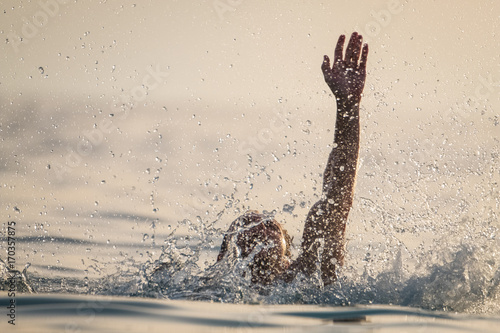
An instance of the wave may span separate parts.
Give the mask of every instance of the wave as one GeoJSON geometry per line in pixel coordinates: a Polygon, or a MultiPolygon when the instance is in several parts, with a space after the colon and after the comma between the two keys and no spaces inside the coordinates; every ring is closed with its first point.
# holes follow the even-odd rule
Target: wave
{"type": "Polygon", "coordinates": [[[386,256],[369,265],[359,259],[350,265],[340,269],[338,282],[324,287],[318,274],[310,277],[299,276],[291,283],[278,282],[268,286],[256,286],[251,283],[247,265],[251,259],[224,260],[207,268],[200,266],[200,256],[206,249],[207,237],[221,231],[206,226],[197,243],[190,246],[180,246],[175,235],[171,235],[158,259],[142,263],[129,259],[120,263],[116,272],[98,279],[49,277],[30,275],[26,267],[23,272],[9,270],[3,264],[0,289],[7,290],[6,279],[14,277],[19,291],[29,292],[104,295],[116,295],[159,298],[212,301],[227,303],[254,304],[307,304],[350,305],[383,304],[414,307],[424,309],[476,314],[500,314],[500,267],[498,246],[496,240],[470,241],[451,245],[447,242],[412,257],[416,265],[408,266],[402,245],[389,260],[386,256]]]}

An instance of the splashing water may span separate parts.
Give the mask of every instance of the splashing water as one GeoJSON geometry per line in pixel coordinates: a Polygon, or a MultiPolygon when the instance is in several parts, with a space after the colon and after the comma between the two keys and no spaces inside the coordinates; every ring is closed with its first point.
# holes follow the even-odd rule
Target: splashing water
{"type": "MultiPolygon", "coordinates": [[[[42,292],[62,292],[107,295],[123,295],[160,298],[198,300],[253,304],[257,303],[276,304],[321,304],[342,305],[365,304],[386,304],[416,307],[433,310],[455,311],[467,313],[500,313],[499,299],[500,295],[500,266],[495,242],[471,243],[463,242],[450,248],[440,248],[439,260],[432,254],[439,249],[433,249],[416,256],[417,268],[409,270],[405,263],[404,249],[400,247],[391,260],[384,259],[376,271],[366,266],[361,274],[352,264],[340,269],[338,282],[330,286],[323,286],[319,275],[309,277],[299,276],[291,283],[278,282],[268,286],[252,285],[248,265],[253,259],[229,256],[205,269],[199,263],[200,256],[211,236],[222,231],[215,227],[215,223],[193,224],[199,238],[194,246],[186,246],[174,230],[166,242],[159,259],[140,264],[131,259],[121,264],[121,270],[97,280],[70,281],[43,279],[28,280],[27,265],[23,272],[8,270],[3,262],[3,274],[17,277],[18,289],[34,293],[34,285],[42,292]]],[[[180,225],[190,224],[185,219],[180,225]]]]}
{"type": "MultiPolygon", "coordinates": [[[[64,293],[98,295],[121,295],[158,298],[198,300],[236,303],[353,305],[358,304],[387,304],[477,314],[500,314],[500,255],[496,223],[493,215],[458,214],[453,217],[435,214],[416,216],[416,213],[394,213],[378,206],[374,201],[359,195],[348,230],[352,237],[347,247],[346,266],[339,269],[339,279],[335,284],[324,287],[318,274],[310,277],[299,276],[291,283],[277,282],[268,286],[252,285],[248,265],[253,259],[228,256],[216,264],[214,256],[207,258],[206,253],[218,249],[220,236],[227,231],[224,225],[226,212],[238,213],[249,208],[231,194],[221,212],[213,212],[213,221],[199,217],[178,221],[169,234],[162,237],[161,254],[148,257],[146,262],[130,257],[112,265],[116,270],[110,273],[106,273],[107,259],[95,264],[94,270],[104,272],[100,278],[75,278],[32,276],[27,272],[28,264],[22,272],[11,270],[2,262],[1,289],[8,290],[7,279],[12,275],[16,276],[17,289],[29,292],[64,293]],[[423,242],[419,245],[408,248],[409,241],[401,239],[409,234],[423,242]],[[362,212],[373,220],[355,220],[362,212]],[[358,239],[355,228],[363,228],[358,239]]],[[[291,216],[296,210],[307,209],[308,202],[284,206],[279,215],[291,216]]],[[[156,220],[151,225],[153,236],[158,224],[156,220]]],[[[261,177],[268,176],[263,172],[261,177]]]]}
{"type": "MultiPolygon", "coordinates": [[[[500,314],[500,253],[494,230],[483,237],[464,237],[464,233],[452,238],[448,233],[436,238],[432,245],[409,250],[387,227],[397,220],[402,231],[409,226],[402,218],[382,211],[380,223],[372,225],[372,229],[384,235],[385,243],[379,244],[371,239],[350,242],[347,249],[346,266],[340,268],[338,281],[331,286],[323,286],[319,274],[308,277],[299,275],[292,283],[276,282],[269,286],[252,285],[248,266],[253,257],[239,258],[231,248],[223,259],[215,263],[215,258],[203,259],[208,249],[218,249],[215,239],[227,231],[219,226],[225,212],[220,212],[211,223],[198,216],[194,222],[187,219],[178,222],[174,229],[164,240],[160,255],[142,262],[129,258],[118,263],[114,272],[103,274],[101,278],[69,278],[33,276],[28,273],[29,264],[21,271],[11,269],[1,260],[1,289],[8,290],[10,281],[15,281],[16,289],[21,292],[64,293],[99,295],[123,295],[156,298],[180,299],[252,304],[258,303],[273,304],[327,304],[331,305],[386,304],[417,307],[425,309],[480,314],[500,314]],[[180,234],[179,229],[188,230],[188,234],[180,234]]],[[[371,201],[361,201],[357,206],[378,211],[371,201]]],[[[105,270],[102,264],[96,263],[97,269],[105,270]]],[[[468,221],[461,221],[460,224],[467,225],[468,221]]],[[[268,215],[273,218],[274,212],[268,215]]]]}
{"type": "Polygon", "coordinates": [[[1,271],[0,280],[0,290],[5,290],[9,291],[13,290],[22,292],[35,293],[35,290],[28,278],[27,274],[27,270],[31,265],[30,263],[26,264],[23,271],[15,270],[8,267],[10,266],[0,258],[1,271]]]}

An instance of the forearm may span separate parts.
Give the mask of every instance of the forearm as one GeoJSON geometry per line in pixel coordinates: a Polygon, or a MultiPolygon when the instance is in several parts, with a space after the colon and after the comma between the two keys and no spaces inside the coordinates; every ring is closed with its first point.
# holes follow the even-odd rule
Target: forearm
{"type": "Polygon", "coordinates": [[[359,100],[355,102],[348,99],[337,99],[337,115],[334,142],[334,146],[330,154],[325,172],[324,183],[324,195],[327,201],[325,205],[323,234],[324,246],[321,262],[322,279],[325,284],[333,283],[336,279],[336,265],[343,265],[344,260],[346,223],[352,206],[359,152],[359,100]]]}
{"type": "Polygon", "coordinates": [[[359,118],[359,99],[356,101],[340,97],[337,101],[337,114],[335,128],[333,147],[326,165],[323,182],[323,194],[329,199],[334,199],[338,198],[345,202],[347,192],[352,194],[357,168],[357,164],[359,152],[359,133],[360,129],[359,118]]]}
{"type": "Polygon", "coordinates": [[[359,110],[360,98],[353,99],[345,98],[336,98],[337,112],[335,128],[335,133],[334,142],[338,144],[353,143],[359,144],[359,110]],[[353,137],[357,140],[352,140],[353,137]]]}

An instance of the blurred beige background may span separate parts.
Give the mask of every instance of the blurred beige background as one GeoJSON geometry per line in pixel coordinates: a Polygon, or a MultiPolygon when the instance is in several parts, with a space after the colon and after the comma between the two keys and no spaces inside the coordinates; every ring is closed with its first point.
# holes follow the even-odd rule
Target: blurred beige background
{"type": "Polygon", "coordinates": [[[274,210],[299,244],[304,216],[320,194],[321,176],[333,137],[335,104],[319,71],[323,54],[332,54],[338,35],[359,31],[370,45],[368,76],[362,106],[362,150],[355,204],[348,224],[352,261],[362,267],[359,254],[377,247],[380,260],[392,256],[395,248],[403,248],[408,259],[434,242],[457,242],[471,237],[495,239],[498,226],[500,169],[499,162],[500,51],[499,28],[500,3],[496,1],[295,1],[226,1],[67,1],[45,0],[40,2],[1,4],[0,113],[0,192],[2,232],[9,220],[17,221],[19,265],[30,260],[39,274],[58,267],[66,275],[73,269],[99,272],[110,262],[131,258],[158,258],[160,247],[173,229],[195,242],[211,225],[222,230],[211,233],[204,259],[213,263],[223,229],[245,209],[274,210]]]}

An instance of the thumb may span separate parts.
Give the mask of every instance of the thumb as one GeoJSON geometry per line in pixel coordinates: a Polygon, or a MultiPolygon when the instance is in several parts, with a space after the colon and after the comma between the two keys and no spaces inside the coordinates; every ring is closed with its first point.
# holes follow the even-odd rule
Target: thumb
{"type": "Polygon", "coordinates": [[[321,67],[323,72],[323,73],[327,74],[326,73],[331,70],[330,64],[330,60],[328,56],[326,55],[324,55],[324,59],[321,67]]]}

